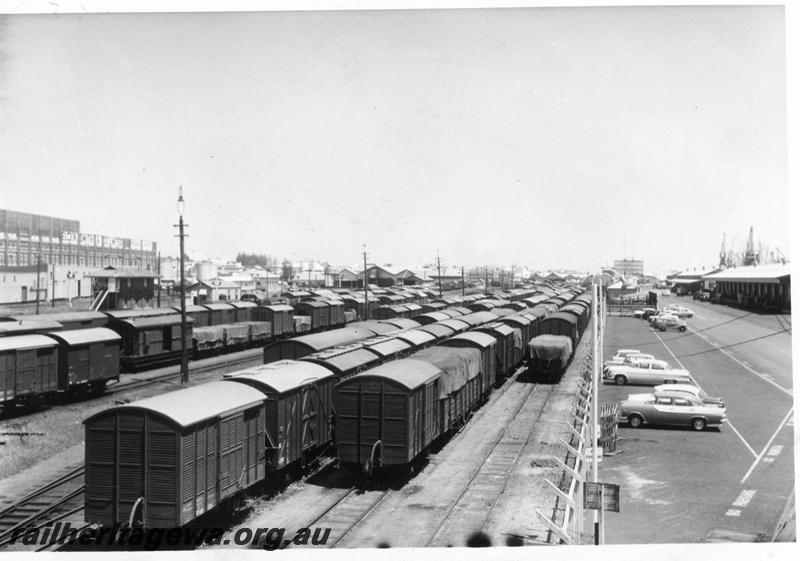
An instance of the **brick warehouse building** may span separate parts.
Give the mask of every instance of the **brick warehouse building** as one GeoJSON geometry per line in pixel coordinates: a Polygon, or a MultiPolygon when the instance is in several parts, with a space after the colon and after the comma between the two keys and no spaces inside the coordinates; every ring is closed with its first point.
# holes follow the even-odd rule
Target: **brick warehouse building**
{"type": "Polygon", "coordinates": [[[38,295],[41,300],[92,296],[92,275],[107,266],[152,272],[155,277],[157,270],[157,245],[153,242],[80,232],[80,221],[0,209],[0,302],[20,302],[36,300],[38,295]]]}

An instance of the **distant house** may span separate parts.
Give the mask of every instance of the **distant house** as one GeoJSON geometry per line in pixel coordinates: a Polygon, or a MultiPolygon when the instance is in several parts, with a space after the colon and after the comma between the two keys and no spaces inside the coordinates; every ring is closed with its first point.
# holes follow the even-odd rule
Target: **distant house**
{"type": "Polygon", "coordinates": [[[194,297],[195,303],[200,304],[221,301],[240,300],[242,292],[239,285],[226,279],[218,277],[208,280],[198,281],[189,287],[189,291],[194,297]]]}
{"type": "Polygon", "coordinates": [[[399,284],[408,285],[422,285],[425,281],[424,279],[409,269],[404,269],[395,275],[395,279],[397,280],[399,284]]]}

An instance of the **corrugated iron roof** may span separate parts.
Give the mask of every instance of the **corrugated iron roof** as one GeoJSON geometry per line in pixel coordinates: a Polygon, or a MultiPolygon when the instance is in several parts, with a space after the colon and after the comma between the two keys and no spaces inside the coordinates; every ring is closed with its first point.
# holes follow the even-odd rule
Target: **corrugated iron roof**
{"type": "Polygon", "coordinates": [[[325,378],[332,377],[333,373],[329,369],[310,361],[282,360],[252,368],[229,373],[224,375],[225,381],[233,381],[249,385],[266,393],[285,393],[325,378]]]}
{"type": "Polygon", "coordinates": [[[425,331],[420,328],[405,330],[396,335],[397,338],[407,341],[413,345],[418,347],[429,342],[435,341],[438,337],[428,331],[425,331]]]}
{"type": "MultiPolygon", "coordinates": [[[[496,339],[490,335],[482,332],[472,331],[455,335],[449,340],[463,340],[472,342],[483,348],[485,348],[495,343],[496,339]]],[[[447,340],[443,343],[446,344],[447,340]]]]}
{"type": "Polygon", "coordinates": [[[93,328],[51,332],[48,335],[57,339],[62,340],[67,344],[72,346],[97,342],[110,341],[120,341],[122,337],[111,329],[99,327],[93,328]]]}
{"type": "Polygon", "coordinates": [[[57,345],[56,341],[46,336],[38,334],[32,334],[28,335],[24,335],[5,337],[0,337],[0,351],[20,349],[26,349],[52,347],[57,345]]]}
{"type": "Polygon", "coordinates": [[[102,411],[84,420],[84,424],[88,424],[95,418],[116,411],[148,410],[163,416],[182,427],[188,427],[205,420],[222,416],[226,414],[258,405],[264,400],[264,393],[244,384],[232,383],[225,381],[213,381],[188,388],[162,394],[102,411]]]}
{"type": "Polygon", "coordinates": [[[365,378],[380,378],[392,381],[412,390],[424,385],[433,380],[441,374],[439,369],[428,363],[412,359],[401,359],[392,361],[349,378],[339,383],[338,387],[348,384],[358,383],[365,378]]]}
{"type": "Polygon", "coordinates": [[[393,318],[395,319],[380,320],[381,323],[386,323],[394,326],[399,329],[410,329],[420,327],[420,323],[408,318],[393,318]]]}

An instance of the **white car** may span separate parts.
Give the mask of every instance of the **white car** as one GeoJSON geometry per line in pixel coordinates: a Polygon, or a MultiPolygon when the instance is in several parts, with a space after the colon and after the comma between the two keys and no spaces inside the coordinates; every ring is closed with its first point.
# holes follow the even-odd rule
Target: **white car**
{"type": "Polygon", "coordinates": [[[605,361],[604,366],[619,365],[627,363],[634,359],[653,359],[653,356],[639,351],[627,350],[621,350],[609,360],[605,361]]]}
{"type": "Polygon", "coordinates": [[[629,365],[616,365],[605,368],[603,374],[603,379],[618,385],[634,384],[643,385],[653,385],[683,383],[692,384],[693,380],[688,370],[671,368],[664,360],[635,360],[629,365]]]}
{"type": "Polygon", "coordinates": [[[682,319],[687,318],[693,317],[693,311],[685,307],[677,305],[672,305],[664,308],[664,310],[682,319]]]}
{"type": "Polygon", "coordinates": [[[711,405],[721,407],[725,407],[724,400],[720,397],[711,397],[703,390],[697,386],[692,384],[685,384],[678,383],[674,384],[664,384],[656,386],[653,388],[656,394],[663,392],[675,392],[688,394],[700,400],[706,405],[711,405]]]}

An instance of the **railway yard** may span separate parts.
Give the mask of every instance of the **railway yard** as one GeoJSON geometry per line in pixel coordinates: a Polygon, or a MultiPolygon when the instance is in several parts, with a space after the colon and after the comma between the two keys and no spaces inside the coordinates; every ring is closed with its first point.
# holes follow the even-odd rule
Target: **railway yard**
{"type": "MultiPolygon", "coordinates": [[[[0,421],[4,441],[0,469],[0,549],[57,550],[60,544],[23,543],[21,529],[52,527],[57,521],[74,529],[120,525],[212,527],[226,529],[216,541],[190,547],[217,548],[528,546],[563,542],[553,527],[568,528],[571,514],[560,495],[571,487],[560,461],[571,463],[565,444],[574,445],[576,407],[592,361],[591,296],[581,288],[533,288],[461,299],[454,293],[429,310],[418,304],[415,315],[385,311],[384,320],[332,322],[309,333],[290,333],[261,345],[194,354],[189,386],[180,384],[178,367],[171,363],[118,375],[101,396],[51,400],[46,406],[17,408],[0,421]],[[155,489],[155,460],[174,481],[155,489]],[[291,538],[307,527],[316,531],[314,543],[294,543],[291,538]],[[181,458],[183,469],[164,469],[171,453],[181,458]],[[252,539],[252,529],[283,529],[252,539]],[[167,435],[169,440],[158,449],[147,443],[167,435]],[[243,439],[227,426],[242,421],[243,439]]],[[[605,513],[604,543],[771,541],[793,500],[794,462],[790,317],[762,315],[708,303],[692,303],[696,311],[685,332],[659,332],[639,318],[607,316],[603,356],[609,358],[620,348],[634,348],[687,370],[708,395],[724,396],[728,422],[697,432],[687,428],[631,427],[624,418],[619,422],[615,454],[602,458],[598,480],[620,486],[620,513],[605,513]],[[657,517],[660,524],[641,524],[657,517]]],[[[653,388],[610,384],[599,386],[599,404],[613,403],[653,388]]],[[[586,513],[583,536],[574,537],[580,543],[592,543],[591,513],[586,513]]],[[[215,321],[210,315],[205,319],[206,335],[215,321]]],[[[295,305],[296,313],[321,307],[295,305]]],[[[268,331],[286,319],[274,317],[268,331]]],[[[661,303],[681,303],[674,295],[661,303]]],[[[150,327],[158,316],[145,316],[150,327]]]]}

